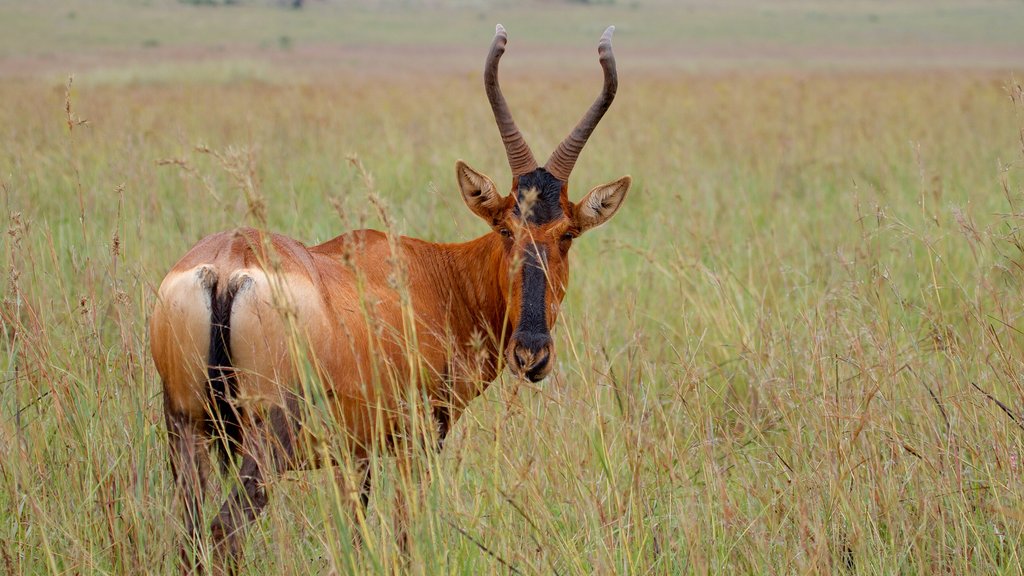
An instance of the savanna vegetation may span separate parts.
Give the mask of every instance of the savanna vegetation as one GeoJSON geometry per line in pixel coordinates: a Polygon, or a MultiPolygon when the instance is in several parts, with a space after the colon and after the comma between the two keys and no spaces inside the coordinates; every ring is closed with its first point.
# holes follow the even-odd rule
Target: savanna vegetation
{"type": "MultiPolygon", "coordinates": [[[[621,93],[573,171],[571,196],[630,172],[635,184],[615,220],[575,243],[572,280],[555,335],[560,361],[552,378],[535,385],[501,376],[461,419],[441,454],[419,454],[420,471],[433,477],[413,509],[409,556],[401,555],[391,534],[395,465],[387,456],[374,461],[374,493],[366,517],[350,518],[328,471],[293,473],[272,485],[272,505],[249,533],[244,574],[709,573],[1020,574],[1024,547],[1024,99],[1019,72],[1024,63],[1024,6],[1018,2],[680,3],[551,4],[309,2],[299,11],[268,2],[202,8],[166,0],[0,4],[0,197],[4,217],[0,413],[0,571],[11,574],[174,573],[183,529],[168,467],[160,385],[148,352],[147,321],[161,277],[204,234],[243,225],[269,228],[314,244],[354,228],[373,227],[438,241],[468,240],[488,231],[462,204],[452,172],[460,157],[507,186],[509,168],[481,86],[480,69],[496,21],[505,23],[511,38],[502,73],[503,89],[536,153],[546,158],[601,86],[594,48],[603,26],[615,22],[621,93]]],[[[214,492],[231,486],[230,470],[214,492]]]]}

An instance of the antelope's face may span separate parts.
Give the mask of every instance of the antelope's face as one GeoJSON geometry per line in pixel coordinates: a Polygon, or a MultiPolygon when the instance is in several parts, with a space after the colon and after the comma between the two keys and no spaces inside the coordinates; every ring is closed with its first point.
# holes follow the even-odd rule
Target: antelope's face
{"type": "Polygon", "coordinates": [[[505,351],[507,364],[517,374],[535,382],[547,376],[556,362],[551,331],[568,284],[568,254],[574,240],[586,231],[607,221],[618,209],[632,183],[629,175],[593,189],[577,204],[570,203],[567,192],[569,176],[587,140],[611,104],[617,90],[617,75],[611,43],[614,26],[606,29],[598,45],[599,60],[605,77],[602,92],[571,133],[558,146],[543,167],[538,167],[531,151],[515,124],[498,82],[498,65],[507,43],[506,30],[499,23],[485,64],[484,84],[513,175],[512,191],[506,197],[499,194],[492,180],[459,161],[456,166],[456,174],[463,197],[470,209],[486,221],[501,238],[507,271],[497,280],[507,299],[509,320],[513,330],[505,351]]]}
{"type": "Polygon", "coordinates": [[[569,253],[575,239],[588,230],[606,222],[616,212],[626,195],[631,181],[628,176],[593,189],[578,205],[567,200],[566,185],[543,168],[515,177],[511,194],[501,197],[490,179],[459,160],[456,170],[464,200],[473,212],[487,221],[502,244],[505,264],[497,281],[508,303],[508,317],[512,332],[505,351],[506,362],[513,372],[534,382],[545,378],[554,366],[555,354],[551,333],[569,282],[569,253]]]}

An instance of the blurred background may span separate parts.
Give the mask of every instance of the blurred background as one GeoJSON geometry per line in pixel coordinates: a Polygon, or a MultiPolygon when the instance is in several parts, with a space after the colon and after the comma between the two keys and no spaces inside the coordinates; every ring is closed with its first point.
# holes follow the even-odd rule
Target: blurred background
{"type": "Polygon", "coordinates": [[[694,70],[807,68],[826,69],[873,68],[966,68],[1009,69],[1021,64],[1023,6],[1012,0],[779,1],[629,0],[541,0],[513,1],[265,0],[94,0],[87,2],[52,0],[45,2],[4,2],[0,9],[4,33],[0,41],[0,73],[4,76],[58,76],[73,72],[100,80],[155,81],[179,75],[208,74],[224,79],[361,74],[395,74],[418,70],[445,73],[474,72],[497,20],[508,28],[517,56],[507,64],[513,70],[577,68],[606,24],[616,23],[619,41],[630,56],[623,73],[665,73],[694,70]]]}

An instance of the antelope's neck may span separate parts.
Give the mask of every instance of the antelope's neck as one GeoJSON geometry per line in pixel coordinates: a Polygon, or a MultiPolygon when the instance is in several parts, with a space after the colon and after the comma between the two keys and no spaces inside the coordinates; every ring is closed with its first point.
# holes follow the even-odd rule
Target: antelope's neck
{"type": "Polygon", "coordinates": [[[443,263],[442,268],[446,278],[437,284],[446,285],[452,307],[450,311],[451,329],[463,344],[475,337],[482,337],[497,351],[497,339],[510,336],[506,333],[507,311],[506,296],[501,288],[501,274],[508,274],[508,265],[500,237],[495,234],[488,234],[471,241],[457,244],[439,244],[435,245],[443,263]]]}

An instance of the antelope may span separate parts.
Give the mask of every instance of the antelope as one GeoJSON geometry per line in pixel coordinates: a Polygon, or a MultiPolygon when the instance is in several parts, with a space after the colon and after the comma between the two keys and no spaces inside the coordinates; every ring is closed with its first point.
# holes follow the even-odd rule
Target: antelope
{"type": "Polygon", "coordinates": [[[221,444],[228,459],[238,463],[238,480],[210,527],[213,559],[219,570],[234,571],[241,556],[243,530],[268,505],[267,481],[288,471],[324,464],[299,448],[310,438],[302,426],[303,373],[320,383],[330,416],[348,438],[357,470],[355,505],[365,507],[369,496],[369,457],[373,448],[401,433],[405,393],[426,399],[438,449],[469,403],[507,366],[514,375],[537,383],[550,373],[557,359],[551,333],[568,284],[570,247],[578,236],[608,221],[621,206],[631,183],[630,175],[594,188],[576,204],[568,199],[568,180],[578,157],[617,93],[617,76],[609,26],[599,41],[598,51],[604,79],[603,89],[587,112],[541,168],[517,127],[498,83],[498,65],[508,43],[505,29],[499,23],[485,62],[484,85],[512,172],[511,193],[502,196],[492,180],[460,160],[454,165],[457,182],[467,207],[490,226],[490,232],[465,243],[436,243],[361,229],[311,247],[285,236],[246,228],[206,236],[175,264],[160,285],[150,324],[151,351],[161,379],[171,468],[183,507],[187,543],[181,547],[184,571],[203,570],[189,552],[200,545],[201,508],[210,468],[211,445],[221,444]]]}

